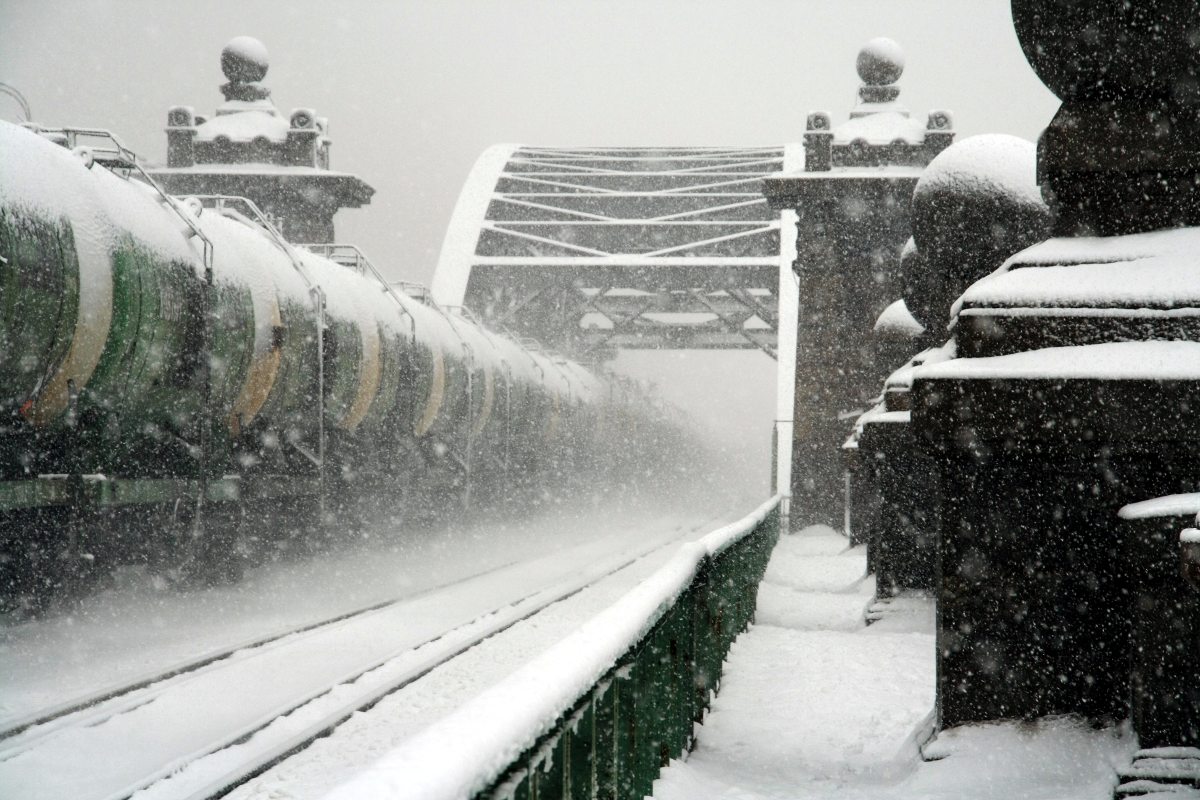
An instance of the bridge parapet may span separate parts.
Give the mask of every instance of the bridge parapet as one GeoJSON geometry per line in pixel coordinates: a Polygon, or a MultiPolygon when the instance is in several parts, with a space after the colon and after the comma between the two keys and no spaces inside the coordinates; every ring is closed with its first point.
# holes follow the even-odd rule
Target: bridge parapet
{"type": "Polygon", "coordinates": [[[1017,34],[1032,66],[1064,103],[1038,145],[1037,179],[1053,215],[1048,240],[1021,251],[961,295],[952,325],[958,358],[914,370],[911,423],[942,473],[938,598],[938,716],[941,727],[1000,718],[1068,714],[1121,719],[1131,716],[1144,748],[1117,796],[1145,795],[1167,783],[1200,784],[1193,767],[1200,742],[1200,698],[1194,678],[1200,666],[1200,597],[1187,584],[1190,535],[1179,530],[1194,522],[1200,480],[1195,455],[1200,446],[1200,331],[1196,324],[1200,219],[1194,188],[1200,157],[1180,138],[1195,122],[1181,111],[1182,73],[1194,67],[1194,34],[1200,27],[1200,9],[1186,0],[1164,0],[1132,5],[1013,0],[1017,34]],[[1135,124],[1153,117],[1155,134],[1135,124]]]}

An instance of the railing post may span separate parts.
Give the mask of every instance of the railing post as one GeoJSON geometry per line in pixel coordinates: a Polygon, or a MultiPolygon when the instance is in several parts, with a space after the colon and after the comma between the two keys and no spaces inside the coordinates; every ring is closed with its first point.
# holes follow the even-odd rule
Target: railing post
{"type": "Polygon", "coordinates": [[[618,725],[617,704],[617,681],[615,677],[598,685],[594,691],[593,704],[595,735],[595,747],[593,759],[594,791],[593,795],[596,800],[617,800],[618,771],[617,756],[617,729],[618,725]]]}
{"type": "Polygon", "coordinates": [[[629,653],[623,659],[618,668],[613,684],[615,774],[614,800],[641,800],[636,787],[637,765],[636,708],[635,654],[629,653]]]}

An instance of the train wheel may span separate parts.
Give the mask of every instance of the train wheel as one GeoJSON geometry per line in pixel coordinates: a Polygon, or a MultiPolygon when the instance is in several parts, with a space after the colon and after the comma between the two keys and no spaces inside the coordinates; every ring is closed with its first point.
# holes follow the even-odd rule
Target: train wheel
{"type": "Polygon", "coordinates": [[[56,603],[76,599],[94,588],[105,576],[100,560],[88,550],[89,532],[97,522],[68,509],[56,508],[43,508],[31,511],[6,514],[0,522],[3,544],[0,554],[0,611],[20,617],[41,613],[56,603]]]}
{"type": "Polygon", "coordinates": [[[176,539],[179,543],[176,573],[181,583],[190,586],[210,586],[232,584],[242,579],[246,557],[240,541],[245,514],[239,504],[208,504],[199,518],[193,513],[180,520],[176,532],[176,539]]]}
{"type": "Polygon", "coordinates": [[[49,569],[57,560],[51,547],[56,527],[45,509],[30,512],[22,511],[5,514],[2,521],[3,549],[0,553],[0,611],[21,617],[42,611],[53,596],[54,582],[49,569]]]}

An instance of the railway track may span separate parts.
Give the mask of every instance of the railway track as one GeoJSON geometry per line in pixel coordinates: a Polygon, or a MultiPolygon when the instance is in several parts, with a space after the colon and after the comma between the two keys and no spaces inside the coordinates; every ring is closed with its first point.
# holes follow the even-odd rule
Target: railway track
{"type": "Polygon", "coordinates": [[[501,566],[395,601],[381,603],[198,657],[120,687],[107,688],[9,725],[0,741],[0,795],[15,798],[125,798],[150,787],[152,797],[218,798],[330,732],[357,711],[364,710],[483,641],[676,542],[705,525],[687,525],[654,538],[629,555],[589,560],[584,568],[548,579],[536,561],[501,566]],[[205,759],[203,775],[175,788],[173,775],[205,759]],[[473,597],[500,597],[495,602],[467,602],[473,597]],[[437,608],[458,608],[453,614],[437,614],[437,608]],[[144,743],[140,749],[129,746],[132,739],[144,743]],[[85,781],[71,774],[84,771],[85,781]],[[540,588],[513,590],[521,585],[540,588]]]}
{"type": "Polygon", "coordinates": [[[277,646],[290,637],[316,633],[331,625],[369,614],[449,588],[512,566],[514,562],[508,562],[458,579],[433,586],[408,596],[369,604],[331,617],[286,628],[266,635],[247,638],[233,644],[222,646],[164,668],[150,671],[136,678],[93,690],[0,725],[0,763],[27,749],[38,740],[51,734],[69,720],[71,724],[80,724],[90,720],[96,722],[149,701],[167,688],[158,686],[178,676],[197,672],[240,652],[277,646]],[[18,736],[15,745],[5,741],[18,736]]]}

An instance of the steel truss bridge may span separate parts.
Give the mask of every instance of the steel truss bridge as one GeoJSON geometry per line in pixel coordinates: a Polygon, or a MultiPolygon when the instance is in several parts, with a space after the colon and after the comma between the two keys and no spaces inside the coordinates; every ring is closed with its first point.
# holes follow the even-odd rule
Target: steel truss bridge
{"type": "Polygon", "coordinates": [[[787,216],[771,210],[761,194],[762,177],[801,167],[800,146],[710,147],[551,148],[499,145],[485,151],[472,170],[452,219],[433,283],[433,297],[444,306],[468,306],[483,322],[585,359],[605,359],[621,349],[757,349],[778,358],[781,287],[789,285],[795,235],[787,216]]]}

